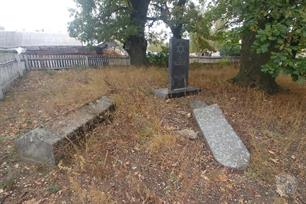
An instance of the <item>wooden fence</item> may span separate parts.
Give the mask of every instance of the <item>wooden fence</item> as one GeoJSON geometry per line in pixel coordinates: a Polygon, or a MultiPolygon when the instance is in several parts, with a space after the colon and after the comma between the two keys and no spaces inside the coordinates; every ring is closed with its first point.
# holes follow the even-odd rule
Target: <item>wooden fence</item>
{"type": "Polygon", "coordinates": [[[128,57],[107,57],[99,55],[33,55],[25,54],[24,58],[26,62],[27,69],[33,70],[50,69],[63,69],[68,68],[97,67],[101,67],[110,65],[117,66],[125,66],[130,65],[130,61],[128,57]]]}
{"type": "MultiPolygon", "coordinates": [[[[129,57],[107,57],[99,55],[59,55],[25,54],[23,57],[26,63],[26,67],[30,70],[53,69],[79,68],[92,67],[117,66],[126,66],[130,65],[130,61],[129,57]]],[[[200,63],[207,64],[227,62],[234,63],[239,63],[239,57],[210,57],[204,56],[198,57],[190,56],[190,63],[200,63]]]]}
{"type": "Polygon", "coordinates": [[[196,56],[190,56],[190,63],[195,63],[210,64],[227,62],[232,63],[239,63],[240,59],[240,57],[234,57],[236,56],[228,57],[218,57],[204,56],[200,56],[194,57],[196,56]]]}

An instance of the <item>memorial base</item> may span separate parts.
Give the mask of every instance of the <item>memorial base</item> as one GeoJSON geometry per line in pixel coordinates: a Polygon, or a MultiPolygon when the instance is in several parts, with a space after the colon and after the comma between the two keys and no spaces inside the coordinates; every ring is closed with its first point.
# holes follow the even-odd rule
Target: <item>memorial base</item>
{"type": "Polygon", "coordinates": [[[157,96],[164,99],[173,98],[183,97],[185,96],[198,94],[201,90],[202,89],[198,88],[189,86],[188,87],[179,89],[170,90],[167,88],[163,88],[155,90],[155,96],[157,96]]]}

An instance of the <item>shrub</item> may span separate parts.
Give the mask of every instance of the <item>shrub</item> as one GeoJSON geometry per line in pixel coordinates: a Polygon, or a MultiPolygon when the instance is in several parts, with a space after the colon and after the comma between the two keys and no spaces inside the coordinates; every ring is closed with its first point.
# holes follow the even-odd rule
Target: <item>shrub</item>
{"type": "Polygon", "coordinates": [[[223,56],[240,56],[241,45],[237,44],[225,44],[220,50],[220,55],[223,56]]]}
{"type": "Polygon", "coordinates": [[[169,49],[166,47],[162,47],[162,51],[157,53],[148,52],[147,55],[147,60],[149,64],[149,65],[163,67],[168,66],[169,49]]]}

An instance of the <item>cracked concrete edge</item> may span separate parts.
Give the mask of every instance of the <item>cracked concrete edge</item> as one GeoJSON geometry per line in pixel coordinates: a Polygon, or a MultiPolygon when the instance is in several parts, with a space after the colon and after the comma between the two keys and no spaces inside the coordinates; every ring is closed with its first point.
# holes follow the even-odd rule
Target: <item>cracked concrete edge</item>
{"type": "MultiPolygon", "coordinates": [[[[55,131],[46,127],[40,127],[42,128],[37,128],[30,131],[20,137],[16,141],[16,146],[17,152],[22,160],[30,161],[47,165],[52,166],[56,165],[58,162],[58,156],[56,152],[56,148],[61,144],[66,144],[68,135],[78,135],[78,133],[73,130],[70,133],[62,135],[55,131]]],[[[106,119],[110,116],[110,112],[115,111],[115,104],[109,98],[104,96],[97,100],[83,106],[76,111],[78,111],[85,107],[93,107],[100,103],[106,108],[94,117],[98,118],[102,116],[106,119]]],[[[81,123],[79,127],[85,126],[92,121],[87,121],[82,124],[81,123]]],[[[96,121],[101,121],[100,119],[96,121]]]]}

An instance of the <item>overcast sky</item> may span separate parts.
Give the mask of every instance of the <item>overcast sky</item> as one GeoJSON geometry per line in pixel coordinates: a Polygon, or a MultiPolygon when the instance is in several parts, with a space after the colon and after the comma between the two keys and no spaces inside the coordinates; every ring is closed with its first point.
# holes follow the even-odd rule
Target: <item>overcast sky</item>
{"type": "Polygon", "coordinates": [[[70,20],[68,8],[73,8],[75,4],[73,0],[0,0],[0,26],[4,26],[6,30],[19,31],[25,30],[26,31],[34,31],[43,29],[47,32],[54,32],[67,33],[67,24],[70,20]]]}
{"type": "MultiPolygon", "coordinates": [[[[67,25],[70,20],[71,22],[70,14],[68,10],[70,8],[74,8],[75,4],[74,0],[0,0],[0,26],[4,27],[8,31],[33,31],[44,30],[45,32],[60,33],[67,33],[67,25]]],[[[154,26],[153,30],[158,32],[162,30],[168,32],[169,31],[164,24],[158,26],[154,26]]]]}

